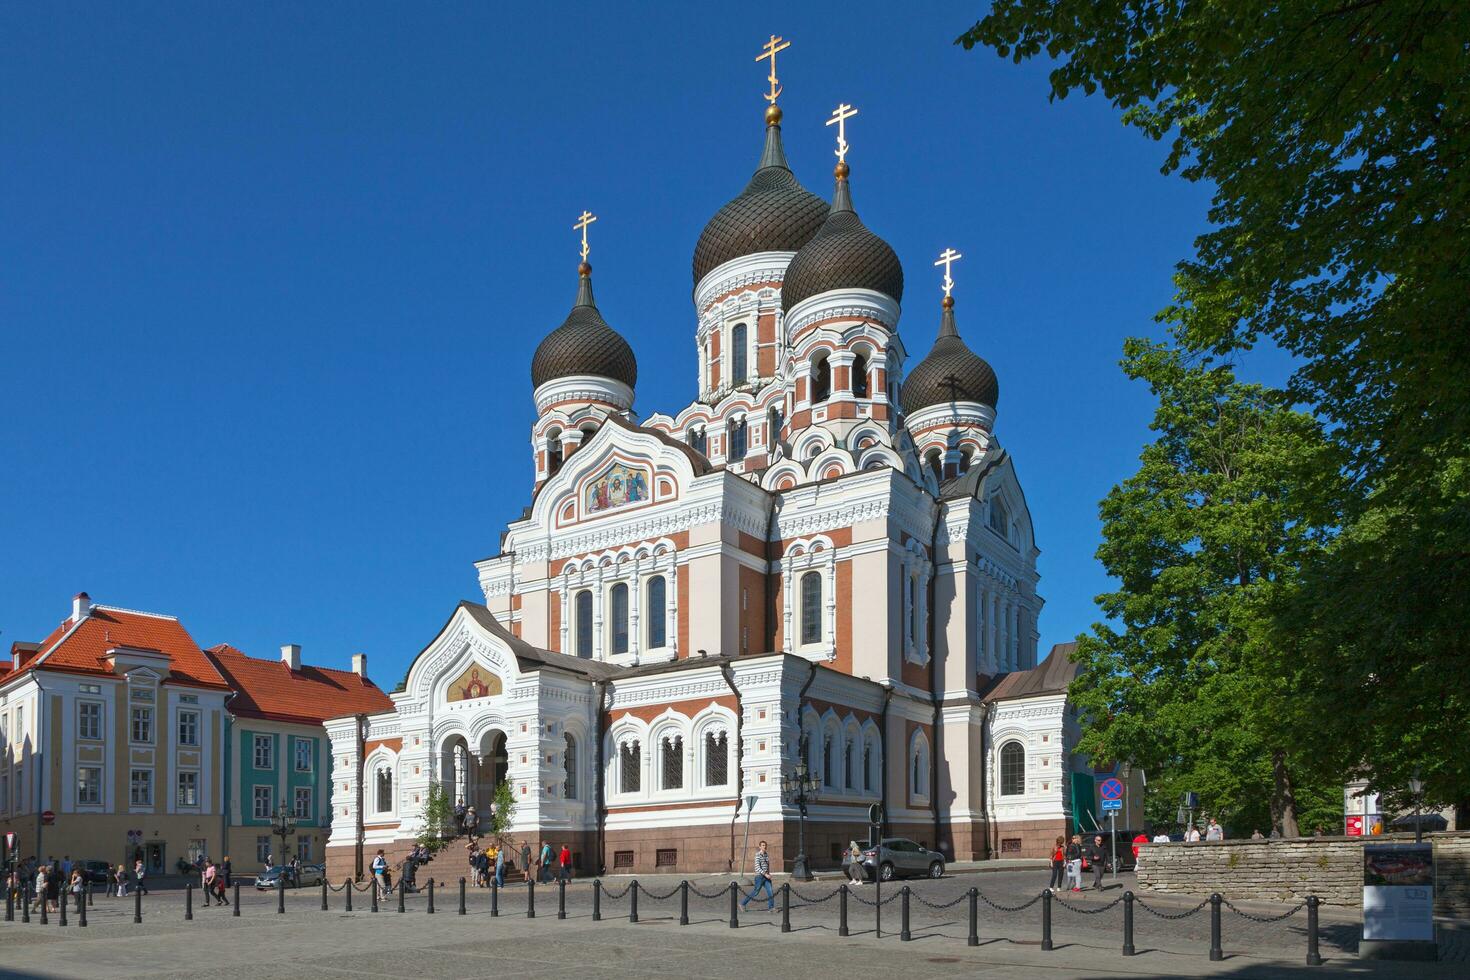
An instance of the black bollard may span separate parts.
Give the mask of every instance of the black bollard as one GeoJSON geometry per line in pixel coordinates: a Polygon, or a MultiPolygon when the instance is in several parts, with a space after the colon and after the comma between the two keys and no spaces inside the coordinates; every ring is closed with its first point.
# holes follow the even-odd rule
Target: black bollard
{"type": "Polygon", "coordinates": [[[78,927],[87,927],[87,902],[83,900],[83,896],[78,895],[78,927]]]}
{"type": "Polygon", "coordinates": [[[1053,950],[1052,933],[1052,917],[1051,913],[1052,897],[1050,890],[1042,893],[1041,899],[1042,903],[1042,936],[1040,948],[1044,951],[1049,951],[1053,950]]]}
{"type": "Polygon", "coordinates": [[[277,914],[285,914],[285,872],[284,870],[277,876],[277,892],[278,904],[277,914]]]}
{"type": "Polygon", "coordinates": [[[491,902],[490,913],[491,917],[498,917],[499,913],[498,904],[498,898],[499,886],[495,879],[492,878],[491,885],[491,902]]]}
{"type": "Polygon", "coordinates": [[[92,907],[96,904],[94,903],[96,887],[97,882],[93,881],[88,885],[87,900],[87,906],[92,907]]]}
{"type": "Polygon", "coordinates": [[[1125,891],[1123,898],[1124,906],[1123,924],[1124,930],[1122,956],[1135,956],[1134,933],[1134,907],[1135,895],[1130,891],[1125,891]]]}
{"type": "Polygon", "coordinates": [[[142,888],[140,887],[134,891],[135,900],[134,921],[135,924],[141,924],[142,920],[142,905],[141,901],[142,893],[142,888]]]}
{"type": "Polygon", "coordinates": [[[911,941],[912,937],[910,930],[910,887],[906,885],[901,888],[901,928],[900,937],[901,941],[911,941]]]}
{"type": "Polygon", "coordinates": [[[466,905],[466,879],[462,876],[459,880],[459,893],[457,914],[462,915],[467,914],[466,905]]]}
{"type": "Polygon", "coordinates": [[[738,886],[733,880],[729,886],[729,927],[733,929],[738,928],[738,886]]]}
{"type": "Polygon", "coordinates": [[[680,886],[680,912],[679,925],[688,925],[688,897],[689,883],[685,879],[680,886]]]}
{"type": "Polygon", "coordinates": [[[979,946],[978,927],[978,889],[973,887],[969,891],[969,930],[967,938],[967,945],[972,947],[979,946]]]}
{"type": "Polygon", "coordinates": [[[592,921],[601,921],[601,884],[600,879],[594,879],[593,887],[592,921]]]}
{"type": "Polygon", "coordinates": [[[379,910],[378,879],[374,874],[371,889],[371,904],[370,911],[376,914],[379,910]]]}
{"type": "Polygon", "coordinates": [[[59,891],[58,909],[59,911],[59,926],[64,928],[67,924],[67,895],[65,891],[59,891]]]}
{"type": "Polygon", "coordinates": [[[400,878],[398,885],[397,904],[397,913],[405,913],[406,879],[400,878]]]}
{"type": "Polygon", "coordinates": [[[1319,951],[1318,926],[1318,915],[1319,899],[1313,895],[1306,898],[1308,948],[1306,962],[1308,966],[1321,966],[1323,961],[1319,951]]]}
{"type": "Polygon", "coordinates": [[[44,891],[37,894],[40,901],[41,911],[40,924],[45,925],[49,924],[48,911],[48,903],[44,891]]]}
{"type": "Polygon", "coordinates": [[[329,911],[329,905],[328,886],[327,881],[324,876],[321,883],[321,911],[329,911]]]}
{"type": "Polygon", "coordinates": [[[849,937],[848,916],[848,887],[845,883],[839,886],[839,924],[838,933],[839,937],[849,937]]]}
{"type": "Polygon", "coordinates": [[[527,919],[535,918],[535,880],[528,875],[527,879],[528,891],[527,919]]]}
{"type": "Polygon", "coordinates": [[[784,933],[790,932],[790,884],[788,882],[783,884],[782,893],[782,919],[780,931],[784,933]]]}
{"type": "Polygon", "coordinates": [[[193,918],[192,907],[192,894],[193,886],[192,882],[187,882],[186,884],[185,899],[186,897],[184,919],[191,922],[193,918]]]}
{"type": "Polygon", "coordinates": [[[1222,897],[1217,893],[1213,893],[1210,897],[1211,913],[1210,931],[1211,933],[1209,957],[1210,961],[1219,961],[1223,959],[1223,952],[1221,942],[1222,897]]]}
{"type": "Polygon", "coordinates": [[[434,903],[434,880],[430,878],[427,885],[427,905],[426,914],[434,914],[435,910],[434,903]]]}
{"type": "Polygon", "coordinates": [[[559,878],[558,883],[558,907],[557,918],[563,921],[566,917],[566,882],[565,878],[559,878]]]}
{"type": "Polygon", "coordinates": [[[233,896],[234,900],[232,908],[232,917],[239,917],[241,913],[240,908],[240,883],[236,880],[233,884],[233,896]]]}
{"type": "Polygon", "coordinates": [[[354,883],[353,879],[349,878],[344,883],[344,891],[346,896],[345,907],[345,911],[349,912],[353,911],[353,901],[354,883]]]}
{"type": "Polygon", "coordinates": [[[638,884],[636,879],[631,882],[630,891],[631,900],[630,904],[629,923],[638,923],[638,884]]]}

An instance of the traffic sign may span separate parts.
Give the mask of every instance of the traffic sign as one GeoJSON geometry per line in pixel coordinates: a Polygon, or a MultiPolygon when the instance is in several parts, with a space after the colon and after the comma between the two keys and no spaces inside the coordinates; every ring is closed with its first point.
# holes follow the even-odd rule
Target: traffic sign
{"type": "Polygon", "coordinates": [[[1122,801],[1117,799],[1105,799],[1101,801],[1101,807],[1103,811],[1117,811],[1122,809],[1122,801]]]}
{"type": "Polygon", "coordinates": [[[1119,779],[1113,778],[1109,778],[1101,783],[1100,788],[1100,792],[1101,798],[1105,801],[1112,801],[1121,800],[1124,794],[1124,788],[1123,784],[1119,779]]]}

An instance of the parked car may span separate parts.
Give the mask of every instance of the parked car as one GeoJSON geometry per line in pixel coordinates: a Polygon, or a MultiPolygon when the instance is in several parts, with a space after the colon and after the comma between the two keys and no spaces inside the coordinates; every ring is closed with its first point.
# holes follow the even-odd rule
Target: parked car
{"type": "MultiPolygon", "coordinates": [[[[901,838],[887,838],[882,840],[880,847],[864,849],[860,854],[865,876],[869,879],[881,878],[885,882],[900,876],[926,876],[932,878],[942,878],[945,868],[944,858],[941,853],[927,849],[910,840],[901,838]]],[[[851,855],[844,857],[843,863],[844,871],[851,864],[851,855]]]]}
{"type": "Polygon", "coordinates": [[[88,860],[80,862],[84,878],[88,883],[108,883],[111,879],[112,866],[108,862],[96,860],[88,860]]]}
{"type": "Polygon", "coordinates": [[[289,867],[275,866],[257,874],[254,886],[259,890],[275,889],[279,878],[284,874],[286,888],[319,886],[325,878],[325,867],[320,864],[303,864],[298,875],[292,874],[289,867]]]}

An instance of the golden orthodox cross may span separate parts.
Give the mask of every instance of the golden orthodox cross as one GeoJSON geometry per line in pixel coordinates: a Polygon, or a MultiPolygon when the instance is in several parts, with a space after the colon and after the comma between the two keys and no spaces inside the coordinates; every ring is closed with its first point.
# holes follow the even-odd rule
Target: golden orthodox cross
{"type": "Polygon", "coordinates": [[[587,260],[590,250],[587,238],[587,227],[598,219],[588,211],[584,210],[577,221],[574,225],[574,230],[581,230],[581,257],[584,262],[587,260]]]}
{"type": "Polygon", "coordinates": [[[775,103],[782,90],[779,85],[776,70],[776,53],[790,47],[790,42],[772,34],[769,41],[763,46],[763,53],[757,56],[756,61],[770,59],[770,73],[768,77],[770,85],[770,93],[763,96],[769,103],[775,103]]]}
{"type": "Polygon", "coordinates": [[[850,144],[845,140],[845,120],[857,115],[857,110],[848,104],[840,104],[838,108],[832,112],[832,117],[824,123],[829,126],[835,123],[838,127],[837,148],[835,152],[839,162],[845,162],[845,156],[850,144]]]}
{"type": "Polygon", "coordinates": [[[946,298],[950,295],[954,282],[951,276],[951,266],[953,262],[961,259],[962,255],[951,248],[947,248],[940,255],[938,261],[934,262],[935,267],[943,265],[945,270],[943,282],[943,287],[946,298]]]}

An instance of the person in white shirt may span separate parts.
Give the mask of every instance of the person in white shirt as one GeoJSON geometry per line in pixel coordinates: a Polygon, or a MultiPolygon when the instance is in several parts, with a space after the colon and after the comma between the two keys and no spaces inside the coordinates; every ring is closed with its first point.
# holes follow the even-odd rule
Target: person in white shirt
{"type": "Polygon", "coordinates": [[[1191,826],[1188,830],[1185,838],[1186,842],[1199,842],[1201,838],[1199,831],[1196,827],[1191,826]]]}
{"type": "Polygon", "coordinates": [[[1166,833],[1161,831],[1155,835],[1152,842],[1160,844],[1172,842],[1170,836],[1166,833]]]}

